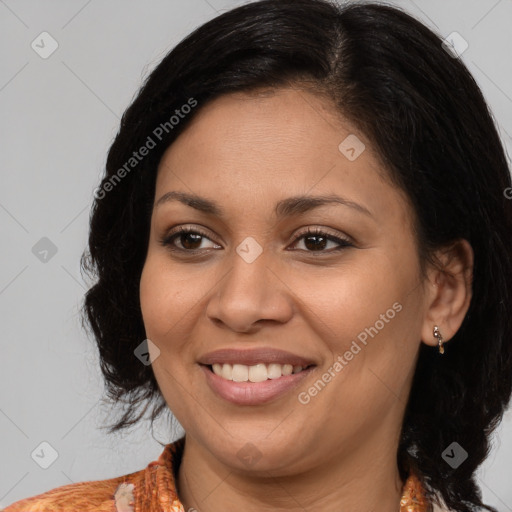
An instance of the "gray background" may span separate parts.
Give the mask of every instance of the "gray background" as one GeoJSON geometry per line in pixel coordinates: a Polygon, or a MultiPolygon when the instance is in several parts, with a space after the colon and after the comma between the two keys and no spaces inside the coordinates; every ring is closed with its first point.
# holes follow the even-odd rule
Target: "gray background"
{"type": "MultiPolygon", "coordinates": [[[[86,243],[89,207],[104,166],[107,150],[117,130],[120,117],[140,85],[164,54],[190,31],[213,16],[243,2],[230,0],[160,0],[123,2],[119,0],[28,1],[0,0],[0,24],[2,65],[0,70],[1,168],[0,211],[1,234],[0,299],[2,334],[0,405],[0,506],[72,482],[109,478],[141,469],[162,452],[155,438],[166,444],[182,432],[158,422],[153,439],[146,422],[124,436],[109,436],[97,427],[112,415],[100,402],[103,387],[94,346],[79,326],[78,307],[87,287],[79,273],[79,257],[86,243]],[[44,30],[50,33],[60,46],[49,58],[43,59],[30,46],[44,30]],[[42,469],[30,456],[38,447],[39,463],[50,462],[51,450],[39,444],[46,440],[59,455],[49,469],[42,469]],[[39,254],[32,247],[46,236],[58,251],[42,253],[49,241],[40,241],[39,254]]],[[[511,34],[512,0],[405,0],[393,2],[411,12],[444,37],[457,30],[470,45],[462,56],[489,101],[510,156],[512,152],[512,103],[511,34]]],[[[484,498],[501,512],[512,511],[512,413],[510,409],[494,440],[494,449],[478,475],[484,498]]]]}

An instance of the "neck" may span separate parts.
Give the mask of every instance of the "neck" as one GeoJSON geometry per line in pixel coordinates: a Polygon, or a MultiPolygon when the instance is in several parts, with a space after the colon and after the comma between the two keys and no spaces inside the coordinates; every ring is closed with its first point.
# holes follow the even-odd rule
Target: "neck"
{"type": "Polygon", "coordinates": [[[187,436],[177,483],[178,495],[185,509],[212,512],[223,512],[227,509],[264,512],[270,511],[285,512],[317,509],[327,512],[338,512],[342,510],[362,510],[370,512],[396,512],[400,510],[403,483],[400,478],[396,461],[397,443],[386,443],[377,435],[356,449],[343,453],[332,451],[332,455],[320,464],[295,474],[277,475],[270,471],[256,474],[237,470],[222,464],[190,436],[187,436]]]}

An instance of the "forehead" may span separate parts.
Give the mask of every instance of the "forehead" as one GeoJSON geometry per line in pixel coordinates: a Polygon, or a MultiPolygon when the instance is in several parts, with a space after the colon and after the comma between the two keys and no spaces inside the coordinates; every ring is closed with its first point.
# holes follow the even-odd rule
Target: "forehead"
{"type": "Polygon", "coordinates": [[[295,195],[337,193],[353,201],[369,204],[378,210],[392,207],[403,193],[391,184],[369,140],[342,117],[330,100],[323,96],[299,89],[277,89],[224,95],[201,107],[196,116],[164,154],[159,166],[155,199],[168,192],[177,189],[208,197],[216,196],[222,202],[246,206],[248,201],[266,203],[295,195]]]}
{"type": "MultiPolygon", "coordinates": [[[[177,170],[181,166],[199,168],[210,174],[229,164],[231,173],[237,173],[238,169],[244,173],[246,179],[255,178],[268,169],[275,175],[283,172],[288,176],[292,171],[297,178],[300,171],[315,170],[314,177],[320,172],[326,171],[325,166],[335,164],[340,158],[339,144],[355,131],[352,126],[343,121],[332,104],[325,98],[303,90],[290,89],[256,91],[251,93],[235,93],[222,96],[201,107],[192,121],[163,155],[159,171],[164,168],[177,170]]],[[[366,141],[366,154],[373,152],[366,141]]]]}

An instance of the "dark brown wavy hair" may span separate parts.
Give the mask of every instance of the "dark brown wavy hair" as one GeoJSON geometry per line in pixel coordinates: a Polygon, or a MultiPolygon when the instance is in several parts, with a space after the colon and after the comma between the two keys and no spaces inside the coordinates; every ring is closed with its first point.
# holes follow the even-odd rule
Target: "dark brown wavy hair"
{"type": "Polygon", "coordinates": [[[422,344],[402,429],[397,461],[403,479],[412,470],[419,476],[432,499],[441,498],[451,510],[463,512],[494,508],[483,505],[474,472],[490,452],[489,437],[502,418],[512,392],[512,201],[504,197],[512,185],[503,147],[481,91],[463,63],[445,50],[439,37],[414,18],[393,7],[370,3],[341,5],[325,0],[262,0],[233,9],[202,25],[171,50],[151,73],[124,115],[108,154],[105,176],[96,192],[91,214],[88,250],[82,255],[82,269],[96,280],[84,298],[84,318],[96,339],[108,397],[111,403],[128,405],[121,418],[110,425],[110,433],[129,427],[141,420],[151,405],[151,424],[167,408],[151,368],[142,364],[132,352],[146,338],[139,300],[139,283],[147,249],[157,166],[162,155],[205,103],[231,92],[306,83],[319,94],[327,95],[345,118],[367,135],[378,152],[391,180],[407,194],[414,209],[420,259],[424,264],[436,250],[458,239],[468,239],[474,251],[473,299],[464,322],[441,356],[431,347],[422,344]],[[442,459],[441,454],[454,440],[469,452],[467,460],[454,470],[442,459]],[[138,149],[151,143],[153,147],[142,157],[138,149]]]}

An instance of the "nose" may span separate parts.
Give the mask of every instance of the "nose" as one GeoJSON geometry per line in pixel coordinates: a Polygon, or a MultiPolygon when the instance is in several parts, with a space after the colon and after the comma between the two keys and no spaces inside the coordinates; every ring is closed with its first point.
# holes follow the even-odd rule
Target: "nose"
{"type": "Polygon", "coordinates": [[[279,275],[276,265],[272,265],[264,251],[257,259],[249,263],[236,253],[233,254],[231,269],[224,276],[219,283],[216,292],[212,296],[207,306],[206,312],[209,319],[218,325],[239,333],[251,333],[260,329],[267,323],[284,324],[293,316],[292,294],[289,287],[279,275]]]}

